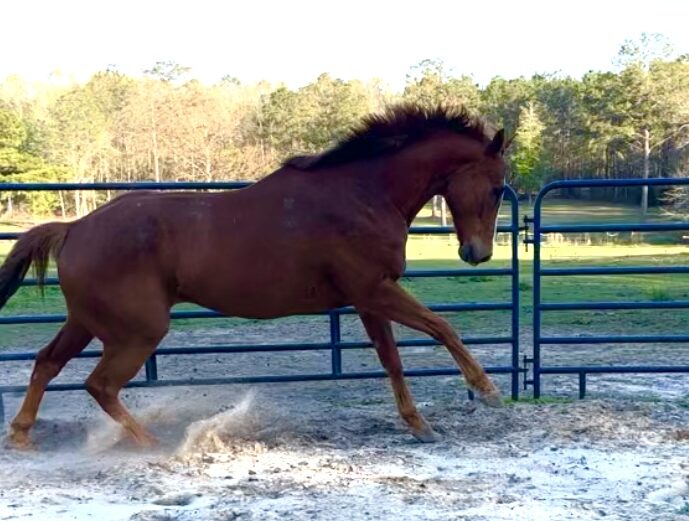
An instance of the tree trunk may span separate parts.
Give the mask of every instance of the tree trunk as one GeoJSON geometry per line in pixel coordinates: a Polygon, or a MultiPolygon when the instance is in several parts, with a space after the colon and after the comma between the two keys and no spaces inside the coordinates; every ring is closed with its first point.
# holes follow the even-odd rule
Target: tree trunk
{"type": "Polygon", "coordinates": [[[63,219],[66,219],[66,207],[65,202],[64,193],[62,190],[58,191],[59,201],[60,203],[61,215],[63,219]]]}
{"type": "Polygon", "coordinates": [[[161,178],[160,174],[159,155],[158,145],[157,128],[153,105],[151,102],[150,107],[151,135],[152,143],[152,148],[154,167],[155,181],[160,182],[161,178]]]}
{"type": "Polygon", "coordinates": [[[438,217],[438,210],[439,200],[440,196],[437,195],[433,196],[433,197],[431,201],[431,217],[434,219],[438,217]]]}
{"type": "MultiPolygon", "coordinates": [[[[643,170],[643,178],[648,180],[650,173],[650,133],[647,128],[643,130],[644,136],[644,147],[643,170]]],[[[641,211],[642,215],[646,215],[648,210],[648,201],[649,189],[648,185],[642,186],[641,201],[641,211]]]]}
{"type": "Polygon", "coordinates": [[[155,181],[160,183],[160,171],[158,151],[157,141],[157,137],[155,129],[152,132],[153,157],[155,181]]]}
{"type": "Polygon", "coordinates": [[[447,218],[447,206],[444,197],[441,197],[441,225],[446,227],[448,223],[447,218]]]}
{"type": "Polygon", "coordinates": [[[81,200],[81,195],[80,197],[81,192],[77,189],[74,193],[75,208],[76,216],[80,218],[83,214],[82,215],[81,200]]]}

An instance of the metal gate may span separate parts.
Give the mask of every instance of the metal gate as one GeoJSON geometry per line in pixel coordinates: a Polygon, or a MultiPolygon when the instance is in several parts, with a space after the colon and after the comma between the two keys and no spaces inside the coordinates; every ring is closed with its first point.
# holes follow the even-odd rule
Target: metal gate
{"type": "MultiPolygon", "coordinates": [[[[367,342],[342,341],[340,320],[342,316],[356,314],[352,307],[346,307],[319,313],[328,317],[330,334],[329,342],[313,343],[240,344],[159,348],[145,364],[145,378],[132,380],[128,387],[148,387],[227,384],[236,383],[289,382],[375,378],[387,376],[383,371],[349,372],[342,370],[342,350],[373,347],[367,342]],[[284,375],[239,376],[218,378],[164,379],[158,376],[157,357],[196,354],[303,351],[330,350],[331,370],[324,373],[284,375]]],[[[509,345],[509,365],[486,367],[488,373],[510,375],[511,397],[517,400],[519,393],[519,376],[521,372],[519,356],[519,263],[518,256],[520,227],[516,192],[507,187],[504,197],[511,205],[509,224],[498,226],[498,232],[511,234],[511,259],[509,268],[485,268],[426,270],[409,270],[404,273],[406,278],[500,276],[510,278],[510,299],[500,302],[461,303],[457,302],[427,303],[431,310],[439,312],[493,311],[510,311],[510,335],[468,337],[463,339],[467,345],[509,345]]],[[[0,184],[0,193],[36,191],[82,191],[176,190],[231,190],[243,188],[251,184],[247,182],[225,182],[203,183],[177,182],[173,183],[106,183],[72,184],[50,183],[24,184],[0,184]]],[[[63,314],[21,315],[8,315],[4,313],[0,316],[0,328],[4,325],[60,323],[66,319],[63,314]]],[[[172,311],[172,320],[184,319],[216,318],[222,315],[210,310],[172,311]]],[[[0,351],[0,363],[14,361],[31,361],[35,359],[37,346],[31,346],[32,351],[16,352],[0,351]]],[[[407,376],[426,376],[459,374],[453,366],[404,371],[407,376]]],[[[410,228],[410,234],[455,234],[453,227],[424,226],[410,228]]],[[[3,394],[25,392],[25,385],[0,385],[0,423],[4,418],[3,394]]],[[[400,347],[438,345],[433,339],[421,338],[398,341],[400,347]]],[[[48,387],[48,391],[84,390],[83,382],[66,384],[55,384],[48,387]]],[[[85,350],[78,358],[95,358],[101,355],[100,350],[85,350]]],[[[21,234],[14,233],[0,233],[0,241],[15,241],[21,234]]],[[[47,278],[46,285],[58,285],[57,278],[47,278]]],[[[26,279],[23,286],[36,285],[36,280],[26,279]]]]}
{"type": "Polygon", "coordinates": [[[544,187],[536,197],[533,218],[526,221],[533,223],[533,237],[526,239],[527,244],[533,244],[533,355],[525,359],[526,366],[531,365],[532,378],[525,380],[525,386],[532,383],[534,398],[541,396],[542,375],[567,374],[578,375],[579,397],[585,397],[587,373],[689,373],[689,366],[683,365],[670,366],[664,365],[556,365],[550,366],[542,364],[542,350],[549,345],[648,343],[689,343],[689,333],[660,335],[611,335],[561,336],[544,334],[542,328],[542,313],[575,310],[602,310],[689,309],[689,300],[601,302],[582,301],[574,302],[545,302],[542,297],[541,284],[544,277],[615,275],[674,274],[689,273],[689,266],[635,266],[613,267],[580,267],[556,268],[543,266],[542,251],[543,236],[552,233],[637,232],[680,231],[689,230],[689,222],[670,222],[654,223],[555,225],[543,223],[543,202],[546,195],[554,190],[576,188],[663,186],[689,186],[689,178],[674,179],[655,178],[651,179],[589,180],[560,181],[551,183],[544,187]]]}

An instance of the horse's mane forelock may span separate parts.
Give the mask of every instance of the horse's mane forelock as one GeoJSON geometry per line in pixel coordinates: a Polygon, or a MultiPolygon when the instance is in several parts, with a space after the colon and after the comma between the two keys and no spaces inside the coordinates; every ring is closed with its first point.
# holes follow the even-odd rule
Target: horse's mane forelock
{"type": "Polygon", "coordinates": [[[425,137],[433,132],[447,130],[482,141],[487,138],[485,123],[479,118],[473,115],[465,107],[453,107],[439,106],[429,109],[410,104],[402,104],[389,107],[384,112],[367,116],[358,127],[352,130],[349,135],[323,154],[308,156],[298,156],[288,159],[283,165],[302,170],[312,170],[335,166],[357,160],[369,159],[396,151],[425,137]]]}

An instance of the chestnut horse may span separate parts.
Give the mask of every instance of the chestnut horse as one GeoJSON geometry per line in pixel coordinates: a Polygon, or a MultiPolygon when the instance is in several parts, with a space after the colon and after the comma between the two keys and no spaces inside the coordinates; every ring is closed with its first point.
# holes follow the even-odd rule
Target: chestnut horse
{"type": "Polygon", "coordinates": [[[406,383],[391,326],[391,320],[430,335],[449,350],[478,399],[490,406],[501,405],[500,393],[448,323],[404,291],[398,282],[404,271],[408,228],[423,205],[437,193],[447,200],[460,244],[459,257],[474,266],[491,258],[498,211],[505,185],[504,132],[491,133],[481,121],[459,107],[427,110],[403,104],[366,118],[348,137],[321,155],[294,157],[258,183],[241,190],[215,193],[127,193],[75,222],[54,222],[32,228],[19,239],[0,269],[0,308],[16,292],[32,262],[41,283],[51,256],[55,258],[68,311],[67,320],[55,338],[38,353],[24,402],[12,423],[7,442],[15,448],[30,447],[29,429],[33,426],[46,385],[96,336],[104,345],[101,359],[86,381],[86,389],[100,405],[139,444],[146,447],[156,441],[134,418],[119,399],[120,390],[134,377],[168,331],[170,307],[179,302],[192,302],[234,317],[271,318],[351,305],[356,309],[389,376],[400,415],[418,440],[433,441],[437,436],[417,409],[406,383]]]}

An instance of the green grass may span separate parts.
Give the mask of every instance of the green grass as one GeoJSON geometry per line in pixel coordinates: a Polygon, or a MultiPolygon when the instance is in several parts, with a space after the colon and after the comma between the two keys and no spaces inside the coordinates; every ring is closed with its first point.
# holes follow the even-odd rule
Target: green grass
{"type": "MultiPolygon", "coordinates": [[[[689,275],[609,275],[603,276],[547,277],[542,278],[542,295],[545,302],[614,301],[648,300],[652,301],[689,300],[689,275]]],[[[609,243],[584,245],[571,242],[557,242],[545,244],[542,249],[543,267],[594,266],[668,266],[689,265],[689,246],[678,244],[615,244],[609,236],[609,243]]],[[[565,334],[569,331],[586,334],[595,333],[649,334],[687,331],[686,310],[665,310],[661,312],[649,310],[620,311],[578,311],[544,312],[543,327],[565,334]]],[[[510,298],[510,277],[474,275],[460,278],[446,277],[419,279],[404,278],[401,284],[423,302],[507,302],[510,298]]],[[[457,240],[454,235],[434,236],[413,236],[409,238],[407,252],[409,269],[468,268],[457,259],[457,240]]],[[[619,205],[600,205],[555,201],[546,210],[547,222],[627,222],[637,218],[636,209],[619,205]]],[[[46,287],[45,299],[41,299],[36,288],[24,287],[7,303],[0,315],[63,313],[66,308],[58,287],[46,287]]],[[[507,334],[509,330],[509,312],[468,312],[446,314],[447,318],[464,334],[507,334]]],[[[0,348],[19,345],[32,345],[49,337],[58,325],[7,325],[0,328],[0,348]]],[[[528,253],[520,246],[520,274],[521,322],[525,330],[531,326],[533,285],[532,274],[532,247],[528,253]]],[[[253,321],[225,318],[209,320],[184,320],[175,322],[175,328],[233,327],[253,321]]],[[[484,267],[509,267],[511,251],[508,243],[500,242],[495,248],[494,259],[484,267]]],[[[315,317],[295,317],[284,320],[306,321],[324,319],[315,317]]],[[[8,243],[2,243],[0,255],[7,251],[8,243]]],[[[663,219],[657,212],[648,219],[663,219]]],[[[176,309],[189,309],[194,307],[186,305],[176,309]]],[[[502,211],[509,211],[508,204],[502,211]]],[[[422,214],[421,219],[429,219],[422,214]]]]}

